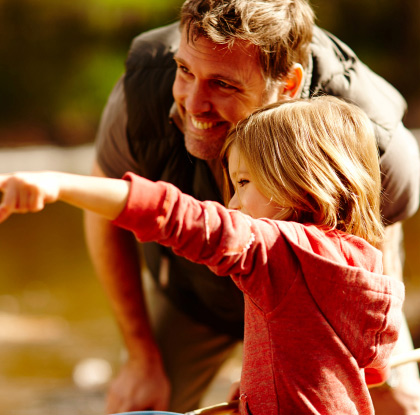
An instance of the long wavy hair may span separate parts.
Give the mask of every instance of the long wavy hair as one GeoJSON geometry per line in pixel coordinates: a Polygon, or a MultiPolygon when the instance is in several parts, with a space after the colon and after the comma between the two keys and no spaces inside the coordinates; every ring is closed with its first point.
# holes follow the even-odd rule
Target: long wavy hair
{"type": "MultiPolygon", "coordinates": [[[[374,246],[378,246],[383,236],[383,226],[380,214],[381,184],[378,151],[372,125],[365,113],[358,107],[331,96],[324,96],[308,99],[296,99],[270,105],[258,110],[240,122],[230,132],[221,153],[222,161],[226,167],[230,147],[236,146],[252,177],[260,192],[280,207],[278,213],[273,219],[309,222],[334,228],[362,237],[374,246]]],[[[226,199],[230,199],[235,190],[230,183],[227,187],[226,199]]]]}

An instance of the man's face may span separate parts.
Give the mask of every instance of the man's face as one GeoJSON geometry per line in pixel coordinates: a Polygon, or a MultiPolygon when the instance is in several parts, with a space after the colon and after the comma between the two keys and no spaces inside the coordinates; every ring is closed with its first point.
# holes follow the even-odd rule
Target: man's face
{"type": "Polygon", "coordinates": [[[229,128],[261,106],[278,100],[278,86],[267,94],[266,87],[266,82],[263,77],[255,46],[238,40],[229,50],[226,46],[216,44],[203,37],[188,43],[185,28],[182,34],[180,46],[175,58],[178,67],[173,88],[173,93],[179,114],[183,123],[186,147],[189,153],[200,159],[209,160],[217,158],[223,145],[229,128]]]}

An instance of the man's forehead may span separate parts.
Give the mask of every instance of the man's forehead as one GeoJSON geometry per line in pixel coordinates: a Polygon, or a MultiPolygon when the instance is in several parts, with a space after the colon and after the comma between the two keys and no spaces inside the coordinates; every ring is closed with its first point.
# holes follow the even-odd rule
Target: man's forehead
{"type": "Polygon", "coordinates": [[[246,86],[251,80],[252,84],[262,77],[262,71],[256,46],[248,42],[241,40],[237,40],[232,45],[216,43],[203,36],[188,42],[185,33],[184,33],[178,50],[174,57],[176,61],[187,67],[197,75],[201,73],[204,77],[225,80],[239,87],[246,86]]]}
{"type": "Polygon", "coordinates": [[[180,45],[178,51],[174,57],[181,56],[186,48],[190,48],[204,54],[221,56],[234,55],[241,56],[245,59],[255,59],[258,55],[258,47],[251,43],[251,42],[240,39],[235,39],[230,42],[222,43],[218,43],[213,41],[205,35],[192,36],[188,36],[185,27],[182,31],[180,45]]]}

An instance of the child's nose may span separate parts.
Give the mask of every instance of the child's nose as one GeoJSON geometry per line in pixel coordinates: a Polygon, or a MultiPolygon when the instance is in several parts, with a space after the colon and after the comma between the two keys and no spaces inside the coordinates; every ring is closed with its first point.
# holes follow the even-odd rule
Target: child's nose
{"type": "Polygon", "coordinates": [[[235,193],[232,197],[228,204],[228,208],[231,209],[237,210],[240,209],[239,199],[236,192],[235,193]]]}

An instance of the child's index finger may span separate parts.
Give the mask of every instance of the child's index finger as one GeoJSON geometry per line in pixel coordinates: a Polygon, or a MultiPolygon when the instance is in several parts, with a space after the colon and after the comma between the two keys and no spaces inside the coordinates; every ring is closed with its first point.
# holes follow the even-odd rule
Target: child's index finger
{"type": "Polygon", "coordinates": [[[0,204],[3,203],[4,195],[4,194],[6,190],[7,175],[5,174],[0,174],[0,204]]]}
{"type": "Polygon", "coordinates": [[[6,201],[6,195],[5,190],[3,187],[6,182],[5,178],[0,178],[0,223],[4,222],[12,213],[12,211],[10,207],[6,201]]]}
{"type": "Polygon", "coordinates": [[[12,213],[17,212],[16,205],[17,207],[18,196],[16,187],[13,184],[13,174],[0,174],[0,223],[5,221],[12,213]]]}
{"type": "Polygon", "coordinates": [[[3,192],[5,190],[7,183],[11,176],[11,174],[7,173],[3,173],[1,174],[0,175],[0,191],[3,192]]]}
{"type": "Polygon", "coordinates": [[[10,183],[11,174],[0,174],[0,203],[3,203],[5,195],[10,187],[9,185],[10,183]]]}

